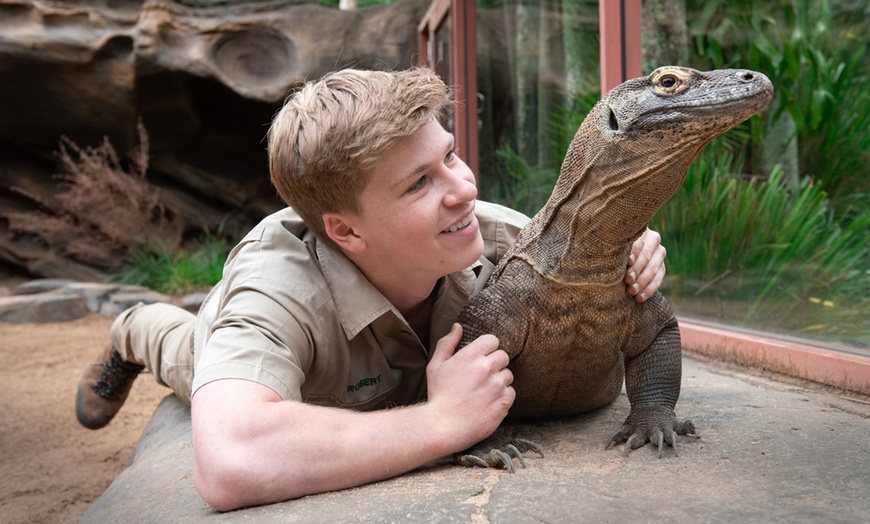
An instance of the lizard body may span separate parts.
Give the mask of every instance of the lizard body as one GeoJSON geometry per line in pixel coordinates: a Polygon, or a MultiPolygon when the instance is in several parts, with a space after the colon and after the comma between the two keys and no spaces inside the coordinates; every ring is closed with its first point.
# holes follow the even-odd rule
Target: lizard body
{"type": "Polygon", "coordinates": [[[676,445],[676,434],[694,433],[692,422],[677,422],[673,411],[680,393],[681,353],[678,325],[668,302],[660,292],[641,304],[626,294],[623,279],[632,244],[644,231],[650,219],[681,186],[689,166],[701,149],[713,139],[766,107],[774,90],[765,75],[747,70],[720,70],[704,72],[671,66],[659,68],[649,76],[630,80],[611,90],[590,112],[572,140],[550,199],[521,232],[494,271],[484,288],[470,300],[458,319],[464,330],[460,348],[482,334],[493,333],[509,356],[517,397],[508,416],[514,418],[572,415],[607,405],[619,395],[624,381],[632,410],[622,429],[611,437],[611,442],[626,440],[626,451],[650,440],[676,445]]]}

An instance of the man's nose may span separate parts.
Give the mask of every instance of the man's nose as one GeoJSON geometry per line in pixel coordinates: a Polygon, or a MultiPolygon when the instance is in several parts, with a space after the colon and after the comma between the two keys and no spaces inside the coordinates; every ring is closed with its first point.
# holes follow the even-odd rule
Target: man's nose
{"type": "Polygon", "coordinates": [[[455,171],[451,170],[448,180],[450,185],[445,196],[445,204],[449,206],[465,203],[475,199],[478,193],[475,179],[469,168],[463,164],[463,168],[455,171]]]}

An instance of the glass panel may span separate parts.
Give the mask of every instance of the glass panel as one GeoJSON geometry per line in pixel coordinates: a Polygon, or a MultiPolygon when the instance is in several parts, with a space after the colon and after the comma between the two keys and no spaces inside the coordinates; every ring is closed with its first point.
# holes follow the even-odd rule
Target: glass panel
{"type": "MultiPolygon", "coordinates": [[[[763,72],[773,81],[777,93],[769,109],[712,142],[694,163],[683,187],[656,216],[650,226],[660,232],[668,250],[665,292],[679,315],[716,321],[738,328],[762,329],[771,334],[811,339],[858,354],[870,348],[870,172],[870,77],[870,3],[854,0],[796,0],[787,2],[706,0],[664,1],[644,3],[644,73],[671,62],[705,70],[724,67],[747,68],[763,72]]],[[[478,78],[483,100],[481,116],[481,195],[534,215],[549,195],[568,142],[585,114],[599,97],[598,1],[521,0],[479,1],[478,6],[478,78]]]]}
{"type": "Polygon", "coordinates": [[[480,175],[482,196],[531,214],[538,210],[549,196],[565,151],[579,123],[599,97],[598,26],[598,2],[587,0],[564,2],[553,0],[532,1],[524,0],[482,1],[478,2],[478,90],[483,93],[480,114],[480,175]]]}

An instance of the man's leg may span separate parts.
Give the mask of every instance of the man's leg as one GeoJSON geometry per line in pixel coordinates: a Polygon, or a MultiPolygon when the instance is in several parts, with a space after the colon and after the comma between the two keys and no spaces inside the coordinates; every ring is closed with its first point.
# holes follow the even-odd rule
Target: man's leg
{"type": "Polygon", "coordinates": [[[120,409],[128,395],[134,380],[141,370],[146,369],[153,374],[158,383],[170,387],[182,401],[189,404],[193,370],[193,361],[191,339],[195,323],[195,316],[184,309],[172,305],[159,303],[148,305],[139,304],[125,311],[117,317],[110,331],[111,342],[105,348],[98,361],[88,365],[79,384],[76,400],[76,414],[80,423],[87,428],[98,429],[106,425],[120,409]]]}

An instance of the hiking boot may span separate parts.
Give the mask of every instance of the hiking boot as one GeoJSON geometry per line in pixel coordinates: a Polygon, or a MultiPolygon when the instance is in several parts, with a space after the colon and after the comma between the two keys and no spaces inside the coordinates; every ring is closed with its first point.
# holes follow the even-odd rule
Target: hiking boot
{"type": "Polygon", "coordinates": [[[102,361],[92,363],[87,366],[79,384],[76,396],[76,416],[81,425],[90,429],[98,429],[107,425],[120,409],[128,396],[134,380],[145,367],[141,365],[124,361],[116,349],[109,345],[101,356],[102,361]]]}

